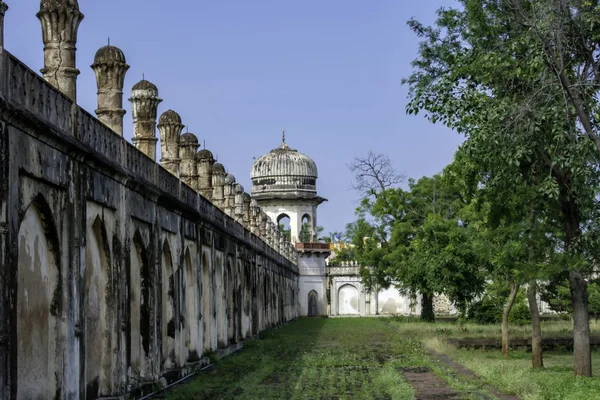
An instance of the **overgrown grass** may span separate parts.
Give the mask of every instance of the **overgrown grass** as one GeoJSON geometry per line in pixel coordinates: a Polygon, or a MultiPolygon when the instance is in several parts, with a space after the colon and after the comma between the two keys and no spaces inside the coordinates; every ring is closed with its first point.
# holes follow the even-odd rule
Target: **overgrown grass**
{"type": "Polygon", "coordinates": [[[256,339],[245,342],[243,351],[218,362],[216,370],[203,374],[168,394],[169,399],[386,399],[414,399],[413,389],[403,378],[403,368],[426,366],[446,379],[463,394],[461,398],[480,398],[471,393],[479,389],[468,382],[452,377],[444,367],[429,357],[419,341],[401,336],[385,321],[375,318],[359,318],[339,319],[302,319],[278,329],[264,332],[256,339]]]}
{"type": "MultiPolygon", "coordinates": [[[[600,351],[594,351],[592,355],[594,378],[573,377],[573,362],[572,352],[562,351],[544,351],[544,363],[546,368],[534,371],[531,367],[531,354],[524,351],[512,351],[509,359],[504,359],[499,350],[484,350],[458,349],[445,342],[449,338],[500,338],[500,327],[489,325],[484,326],[469,324],[465,326],[450,323],[432,324],[396,319],[392,324],[398,328],[400,334],[419,338],[426,346],[450,356],[456,361],[473,371],[487,383],[506,393],[516,394],[524,400],[600,399],[600,351]]],[[[544,322],[543,331],[545,337],[570,337],[572,330],[569,321],[544,322]]],[[[510,327],[512,337],[529,337],[529,327],[510,327]]],[[[598,334],[600,325],[596,322],[591,322],[592,334],[598,334]]]]}
{"type": "MultiPolygon", "coordinates": [[[[402,332],[413,337],[424,337],[441,336],[454,339],[474,338],[485,338],[489,339],[496,338],[500,339],[501,335],[501,329],[500,324],[481,325],[470,323],[448,322],[424,323],[415,318],[409,317],[391,317],[391,320],[398,326],[402,328],[402,332]]],[[[556,321],[542,321],[542,336],[554,338],[571,338],[573,333],[572,322],[568,321],[554,320],[556,321]]],[[[526,339],[531,337],[531,325],[517,325],[511,324],[509,327],[510,333],[510,337],[516,339],[526,339]]],[[[590,323],[591,335],[600,336],[600,321],[593,320],[590,323]]]]}

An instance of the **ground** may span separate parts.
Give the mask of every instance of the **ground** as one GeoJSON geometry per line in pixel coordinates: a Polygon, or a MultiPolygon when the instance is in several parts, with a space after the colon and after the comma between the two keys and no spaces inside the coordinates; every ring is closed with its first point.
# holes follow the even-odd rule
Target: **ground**
{"type": "Polygon", "coordinates": [[[249,340],[244,343],[244,350],[217,363],[214,370],[205,373],[167,394],[168,399],[401,399],[498,399],[480,379],[463,375],[454,368],[432,356],[417,339],[399,332],[394,321],[384,318],[304,318],[280,328],[262,333],[258,339],[249,340]]]}

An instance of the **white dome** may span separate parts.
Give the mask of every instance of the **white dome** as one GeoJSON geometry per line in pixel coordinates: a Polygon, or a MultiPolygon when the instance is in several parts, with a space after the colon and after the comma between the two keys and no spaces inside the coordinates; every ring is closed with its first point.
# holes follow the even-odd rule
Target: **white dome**
{"type": "Polygon", "coordinates": [[[263,198],[286,197],[284,198],[296,197],[305,198],[316,197],[316,180],[319,176],[315,162],[310,157],[291,148],[283,141],[279,147],[262,156],[255,161],[251,173],[252,185],[252,196],[258,198],[263,198]]]}

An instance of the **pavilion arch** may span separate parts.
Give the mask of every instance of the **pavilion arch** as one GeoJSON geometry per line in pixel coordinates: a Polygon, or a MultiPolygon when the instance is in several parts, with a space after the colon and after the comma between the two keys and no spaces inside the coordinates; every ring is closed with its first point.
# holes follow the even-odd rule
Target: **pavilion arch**
{"type": "Polygon", "coordinates": [[[49,395],[60,397],[60,386],[59,377],[62,372],[57,361],[61,359],[61,332],[60,323],[62,310],[61,303],[62,295],[60,261],[59,236],[49,206],[42,195],[37,195],[24,212],[19,228],[17,241],[18,251],[17,265],[16,326],[18,340],[15,344],[16,349],[17,398],[45,398],[49,395]]]}
{"type": "Polygon", "coordinates": [[[359,292],[356,286],[349,284],[343,284],[339,289],[337,294],[338,298],[337,304],[339,309],[337,310],[339,315],[351,315],[360,313],[359,306],[359,292]]]}
{"type": "Polygon", "coordinates": [[[301,218],[300,225],[300,235],[299,240],[302,242],[311,242],[315,241],[314,235],[315,235],[313,224],[312,216],[306,212],[301,218]]]}
{"type": "Polygon", "coordinates": [[[175,353],[175,317],[176,313],[175,304],[175,281],[172,254],[167,240],[165,240],[162,247],[161,264],[161,326],[162,346],[161,350],[162,368],[164,371],[174,368],[176,360],[175,353]]]}
{"type": "Polygon", "coordinates": [[[213,303],[212,300],[213,296],[212,292],[211,269],[210,259],[207,255],[207,253],[203,251],[202,256],[202,303],[202,321],[204,344],[204,349],[208,351],[211,349],[211,339],[212,329],[211,327],[214,314],[212,310],[213,303]]]}
{"type": "Polygon", "coordinates": [[[187,361],[195,361],[199,360],[198,350],[200,349],[199,340],[199,327],[200,322],[198,316],[198,300],[199,291],[197,285],[197,277],[189,247],[185,251],[184,261],[185,269],[184,273],[185,279],[185,294],[184,311],[185,319],[186,345],[188,352],[187,357],[187,361]]]}
{"type": "Polygon", "coordinates": [[[88,227],[86,234],[86,259],[84,279],[84,337],[86,394],[86,398],[94,398],[104,394],[110,394],[111,388],[111,363],[112,345],[109,312],[113,307],[114,302],[110,283],[112,278],[111,273],[111,258],[109,242],[104,222],[98,214],[92,225],[88,227]]]}

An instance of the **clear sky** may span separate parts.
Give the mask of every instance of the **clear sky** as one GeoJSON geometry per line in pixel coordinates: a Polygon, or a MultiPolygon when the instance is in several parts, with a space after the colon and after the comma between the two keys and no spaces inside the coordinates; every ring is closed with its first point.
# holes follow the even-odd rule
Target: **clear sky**
{"type": "MultiPolygon", "coordinates": [[[[421,116],[410,116],[405,113],[407,88],[401,85],[401,79],[409,75],[418,44],[417,37],[407,28],[406,21],[413,16],[424,23],[433,23],[437,8],[456,4],[451,0],[305,0],[301,1],[229,0],[78,0],[84,19],[79,30],[77,65],[81,72],[78,81],[78,103],[92,113],[96,108],[96,81],[91,67],[96,50],[107,43],[108,38],[125,53],[130,68],[125,81],[125,99],[129,96],[131,88],[142,76],[156,84],[163,99],[158,114],[170,109],[177,111],[191,132],[195,133],[250,193],[250,174],[253,159],[280,145],[282,128],[286,129],[287,144],[315,159],[319,170],[318,191],[328,201],[319,207],[318,222],[327,232],[342,231],[346,223],[355,220],[354,212],[359,195],[350,189],[352,178],[347,166],[354,154],[361,155],[371,150],[388,154],[398,171],[415,178],[440,172],[450,161],[462,137],[440,125],[432,125],[421,116]]],[[[44,66],[40,24],[35,15],[39,8],[39,0],[4,0],[9,6],[5,21],[5,48],[37,72],[44,66]]],[[[132,134],[130,104],[125,100],[125,137],[130,141],[132,134]]]]}

